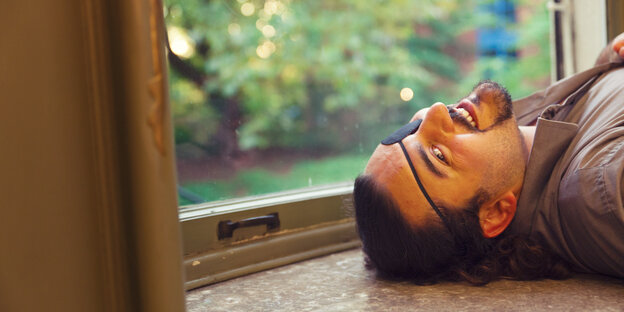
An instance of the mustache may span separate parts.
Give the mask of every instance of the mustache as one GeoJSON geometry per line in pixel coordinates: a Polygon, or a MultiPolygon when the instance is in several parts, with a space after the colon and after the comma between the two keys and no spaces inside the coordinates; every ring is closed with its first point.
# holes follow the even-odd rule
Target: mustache
{"type": "Polygon", "coordinates": [[[476,132],[483,132],[483,130],[481,130],[475,127],[460,113],[453,107],[451,106],[446,106],[450,116],[453,121],[453,122],[458,123],[464,126],[471,131],[476,132]]]}

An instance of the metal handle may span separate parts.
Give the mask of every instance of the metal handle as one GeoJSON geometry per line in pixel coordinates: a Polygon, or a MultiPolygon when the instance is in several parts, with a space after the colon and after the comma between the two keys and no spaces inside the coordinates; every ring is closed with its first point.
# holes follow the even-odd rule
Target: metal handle
{"type": "Polygon", "coordinates": [[[228,220],[220,221],[218,225],[218,239],[221,240],[232,236],[235,229],[243,227],[247,227],[261,225],[267,225],[267,230],[271,230],[279,228],[280,224],[278,213],[273,213],[268,215],[250,218],[242,220],[235,222],[228,220]]]}

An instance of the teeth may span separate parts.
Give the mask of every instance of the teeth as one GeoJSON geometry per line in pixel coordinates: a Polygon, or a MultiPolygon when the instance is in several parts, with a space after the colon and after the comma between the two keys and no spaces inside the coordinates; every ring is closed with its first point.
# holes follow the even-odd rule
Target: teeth
{"type": "Polygon", "coordinates": [[[458,108],[457,110],[465,117],[469,117],[470,115],[466,110],[462,108],[458,108]]]}
{"type": "Polygon", "coordinates": [[[476,127],[476,124],[473,119],[472,116],[470,116],[469,112],[462,108],[456,108],[457,111],[464,116],[473,127],[476,127]]]}

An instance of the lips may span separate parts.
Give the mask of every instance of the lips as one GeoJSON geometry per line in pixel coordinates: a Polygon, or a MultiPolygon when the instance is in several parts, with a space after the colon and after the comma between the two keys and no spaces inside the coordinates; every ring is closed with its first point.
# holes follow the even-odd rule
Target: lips
{"type": "Polygon", "coordinates": [[[455,106],[455,109],[459,111],[471,124],[472,125],[476,128],[478,128],[479,124],[479,123],[476,112],[474,106],[469,100],[465,99],[463,99],[460,103],[455,106]]]}

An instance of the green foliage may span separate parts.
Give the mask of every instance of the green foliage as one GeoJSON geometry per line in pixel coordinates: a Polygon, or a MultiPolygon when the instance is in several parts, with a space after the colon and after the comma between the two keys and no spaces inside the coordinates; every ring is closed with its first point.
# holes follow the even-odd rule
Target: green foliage
{"type": "Polygon", "coordinates": [[[216,131],[217,116],[211,106],[205,104],[206,99],[203,92],[190,82],[177,76],[173,72],[170,76],[170,97],[173,103],[172,111],[174,122],[174,131],[176,144],[192,142],[206,142],[210,140],[210,135],[216,131]]]}
{"type": "MultiPolygon", "coordinates": [[[[448,0],[410,1],[405,0],[387,1],[336,0],[314,1],[235,1],[170,0],[166,2],[166,19],[168,26],[185,29],[198,50],[188,59],[209,78],[201,87],[207,94],[240,100],[244,121],[238,129],[239,147],[245,149],[276,147],[307,148],[335,150],[352,150],[361,144],[353,140],[360,130],[386,120],[398,125],[404,122],[407,114],[433,102],[440,81],[454,81],[460,78],[457,74],[458,66],[453,58],[441,52],[445,48],[453,48],[457,35],[467,29],[468,7],[474,6],[471,0],[461,2],[448,0]],[[399,97],[399,90],[410,87],[416,94],[408,106],[399,97]],[[252,3],[255,9],[250,16],[242,15],[241,7],[252,3]],[[270,55],[262,55],[262,47],[269,47],[270,55]],[[415,29],[427,30],[423,35],[416,34],[415,29]],[[207,47],[203,54],[197,47],[207,47]]],[[[179,135],[180,143],[189,140],[207,146],[216,131],[214,124],[222,117],[212,109],[199,110],[194,101],[182,96],[191,89],[177,80],[172,84],[173,106],[192,106],[192,126],[183,126],[189,117],[181,114],[174,115],[176,128],[184,134],[179,135]],[[200,121],[214,126],[199,127],[200,121]]],[[[203,97],[204,104],[210,107],[209,97],[203,97]]]]}
{"type": "MultiPolygon", "coordinates": [[[[203,182],[185,183],[183,187],[209,201],[248,195],[255,195],[315,185],[319,185],[341,181],[353,180],[363,169],[368,159],[367,155],[357,154],[359,155],[345,155],[319,160],[310,160],[301,162],[294,165],[286,173],[277,173],[266,169],[258,168],[242,171],[230,179],[203,182]]],[[[191,203],[180,197],[180,204],[189,204],[191,203]]]]}

